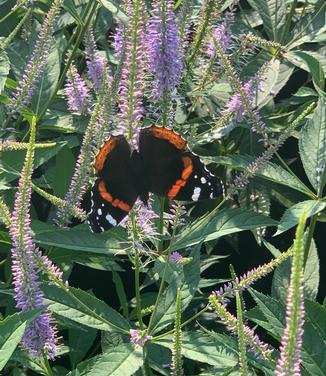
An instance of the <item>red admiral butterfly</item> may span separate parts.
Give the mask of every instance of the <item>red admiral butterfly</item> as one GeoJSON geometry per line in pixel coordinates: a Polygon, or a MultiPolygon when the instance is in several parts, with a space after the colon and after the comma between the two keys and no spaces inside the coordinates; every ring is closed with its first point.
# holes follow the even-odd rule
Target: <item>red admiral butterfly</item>
{"type": "Polygon", "coordinates": [[[149,127],[141,129],[139,137],[139,151],[132,151],[124,135],[112,136],[106,140],[99,151],[95,159],[94,169],[97,178],[91,190],[91,209],[87,216],[92,231],[97,233],[105,231],[118,224],[128,213],[139,196],[142,201],[146,203],[149,192],[172,199],[184,201],[193,201],[216,198],[224,194],[223,183],[209,172],[197,156],[189,150],[186,142],[180,135],[169,129],[153,125],[149,127]]]}

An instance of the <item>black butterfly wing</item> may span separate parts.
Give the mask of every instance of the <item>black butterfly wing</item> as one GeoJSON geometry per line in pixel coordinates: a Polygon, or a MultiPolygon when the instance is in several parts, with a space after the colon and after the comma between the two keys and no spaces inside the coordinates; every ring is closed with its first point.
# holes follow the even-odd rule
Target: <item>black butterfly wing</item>
{"type": "Polygon", "coordinates": [[[137,193],[134,187],[131,159],[131,152],[130,147],[124,136],[112,136],[103,144],[96,157],[94,167],[97,178],[91,190],[91,208],[88,214],[88,221],[92,231],[97,233],[108,230],[119,223],[128,213],[135,202],[137,197],[137,193]]]}
{"type": "Polygon", "coordinates": [[[142,129],[139,138],[139,152],[141,156],[147,180],[148,191],[161,196],[167,196],[170,188],[181,175],[184,167],[181,157],[183,150],[186,145],[185,141],[178,135],[168,129],[152,126],[151,127],[142,129]]]}
{"type": "Polygon", "coordinates": [[[147,173],[149,184],[149,191],[162,196],[166,196],[170,199],[186,201],[193,201],[216,198],[224,194],[224,190],[223,183],[209,172],[197,156],[188,149],[186,142],[182,137],[173,131],[168,129],[154,126],[140,130],[139,151],[143,159],[144,166],[147,173]]]}

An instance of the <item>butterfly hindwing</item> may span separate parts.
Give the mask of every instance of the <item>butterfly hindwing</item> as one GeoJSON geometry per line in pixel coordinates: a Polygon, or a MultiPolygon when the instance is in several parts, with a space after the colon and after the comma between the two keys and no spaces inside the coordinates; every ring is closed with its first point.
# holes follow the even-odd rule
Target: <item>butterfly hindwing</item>
{"type": "Polygon", "coordinates": [[[137,193],[134,187],[133,180],[133,173],[131,161],[131,152],[129,144],[123,136],[111,136],[101,147],[95,159],[94,167],[97,178],[91,190],[91,209],[88,215],[88,220],[92,231],[97,232],[105,231],[116,225],[127,215],[137,198],[137,193]]]}
{"type": "Polygon", "coordinates": [[[183,153],[182,158],[184,162],[184,168],[182,172],[181,177],[171,189],[168,193],[168,198],[184,201],[194,201],[217,198],[224,195],[224,186],[222,182],[208,171],[198,156],[189,151],[183,153]]]}

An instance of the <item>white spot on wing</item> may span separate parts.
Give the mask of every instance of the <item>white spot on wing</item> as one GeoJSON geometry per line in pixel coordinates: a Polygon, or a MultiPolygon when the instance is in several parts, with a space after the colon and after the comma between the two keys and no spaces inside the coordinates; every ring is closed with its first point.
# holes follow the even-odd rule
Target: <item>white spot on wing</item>
{"type": "Polygon", "coordinates": [[[201,188],[197,187],[194,189],[194,192],[192,196],[192,200],[195,201],[197,201],[199,198],[201,192],[201,188]]]}
{"type": "Polygon", "coordinates": [[[208,181],[203,177],[201,177],[201,183],[204,184],[208,181]]]}
{"type": "Polygon", "coordinates": [[[97,215],[102,215],[102,210],[99,208],[97,212],[99,214],[97,215]]]}
{"type": "Polygon", "coordinates": [[[107,214],[106,217],[106,219],[111,225],[116,226],[117,222],[110,214],[107,214]]]}

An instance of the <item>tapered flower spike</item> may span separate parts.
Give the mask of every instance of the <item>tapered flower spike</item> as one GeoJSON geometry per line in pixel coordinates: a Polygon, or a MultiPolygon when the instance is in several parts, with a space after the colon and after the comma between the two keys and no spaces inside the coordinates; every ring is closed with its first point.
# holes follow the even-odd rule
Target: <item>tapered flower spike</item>
{"type": "Polygon", "coordinates": [[[286,310],[286,326],[282,337],[280,349],[280,355],[276,366],[275,375],[278,376],[301,376],[301,371],[300,366],[302,361],[301,352],[303,341],[304,327],[304,267],[304,230],[307,212],[305,209],[301,216],[296,232],[296,236],[293,247],[293,253],[290,285],[288,291],[286,310]]]}
{"type": "Polygon", "coordinates": [[[172,376],[183,376],[182,359],[182,341],[181,318],[182,307],[181,302],[181,292],[179,287],[177,293],[176,306],[176,310],[174,330],[173,340],[172,359],[172,376]]]}
{"type": "Polygon", "coordinates": [[[22,78],[18,84],[15,93],[9,102],[8,107],[10,113],[20,112],[23,108],[29,104],[33,95],[37,82],[37,80],[43,72],[49,52],[52,40],[52,36],[56,20],[58,16],[63,0],[54,0],[52,5],[42,25],[32,53],[24,70],[22,78]]]}
{"type": "Polygon", "coordinates": [[[68,104],[68,109],[72,112],[76,112],[80,114],[86,113],[89,105],[89,91],[84,81],[79,74],[75,65],[71,64],[68,70],[67,75],[67,82],[65,86],[65,93],[67,98],[68,104]]]}
{"type": "Polygon", "coordinates": [[[180,52],[179,37],[173,10],[174,2],[169,0],[155,0],[153,3],[153,15],[149,22],[147,42],[148,59],[150,71],[153,73],[154,78],[153,87],[155,97],[162,97],[164,92],[171,93],[178,84],[181,76],[182,66],[182,57],[180,52]]]}
{"type": "Polygon", "coordinates": [[[222,287],[218,290],[213,292],[213,293],[222,304],[227,304],[237,291],[243,291],[249,287],[254,283],[269,273],[273,270],[285,260],[292,255],[292,249],[290,249],[268,263],[258,267],[254,268],[235,280],[227,283],[222,287]]]}
{"type": "MultiPolygon", "coordinates": [[[[30,146],[27,151],[24,165],[22,170],[13,210],[10,229],[10,233],[13,247],[11,251],[12,257],[12,270],[16,307],[23,311],[27,311],[37,308],[45,308],[44,298],[37,275],[38,268],[37,263],[37,259],[41,252],[36,248],[32,240],[32,236],[30,224],[31,180],[31,175],[33,170],[33,166],[35,135],[35,117],[32,121],[30,136],[30,146]]],[[[57,344],[56,330],[51,324],[52,319],[49,312],[44,312],[32,321],[26,329],[22,339],[22,344],[33,356],[39,356],[44,352],[52,359],[55,355],[57,344]]],[[[52,267],[51,262],[48,266],[52,267]]]]}
{"type": "Polygon", "coordinates": [[[125,59],[123,65],[119,89],[119,101],[118,106],[119,108],[118,115],[119,120],[118,129],[137,147],[138,134],[140,122],[143,114],[143,98],[142,100],[144,81],[144,71],[146,63],[145,47],[145,20],[146,22],[145,11],[146,7],[142,0],[137,0],[132,2],[129,0],[127,1],[128,15],[130,20],[123,44],[125,51],[125,59]]]}
{"type": "Polygon", "coordinates": [[[97,48],[92,28],[89,28],[85,36],[85,50],[88,73],[88,76],[97,92],[100,92],[102,85],[103,81],[104,69],[107,69],[107,80],[111,81],[107,66],[105,57],[101,56],[97,48]]]}
{"type": "Polygon", "coordinates": [[[316,104],[312,103],[299,115],[277,139],[273,140],[268,140],[268,146],[266,150],[252,162],[246,167],[245,171],[235,177],[235,178],[228,188],[228,197],[231,197],[239,191],[244,189],[247,184],[249,183],[250,179],[254,177],[256,173],[270,161],[276,152],[285,142],[291,134],[291,133],[310,112],[312,111],[316,104]]]}
{"type": "Polygon", "coordinates": [[[88,186],[92,164],[89,162],[94,160],[96,148],[99,146],[98,143],[102,137],[104,126],[107,119],[104,115],[108,93],[108,88],[105,69],[102,89],[100,95],[99,95],[84,135],[79,155],[76,164],[74,173],[67,193],[64,199],[67,205],[58,208],[56,222],[59,226],[63,227],[68,224],[73,213],[72,212],[71,207],[79,208],[81,200],[88,186]]]}
{"type": "MultiPolygon", "coordinates": [[[[249,326],[243,325],[243,332],[246,344],[249,350],[253,352],[255,355],[264,359],[270,359],[271,357],[272,350],[266,343],[262,342],[259,338],[249,326]]],[[[219,302],[215,294],[211,294],[208,298],[211,306],[215,311],[223,323],[226,325],[227,329],[233,333],[237,333],[237,321],[236,317],[231,314],[222,303],[219,302]]]]}

